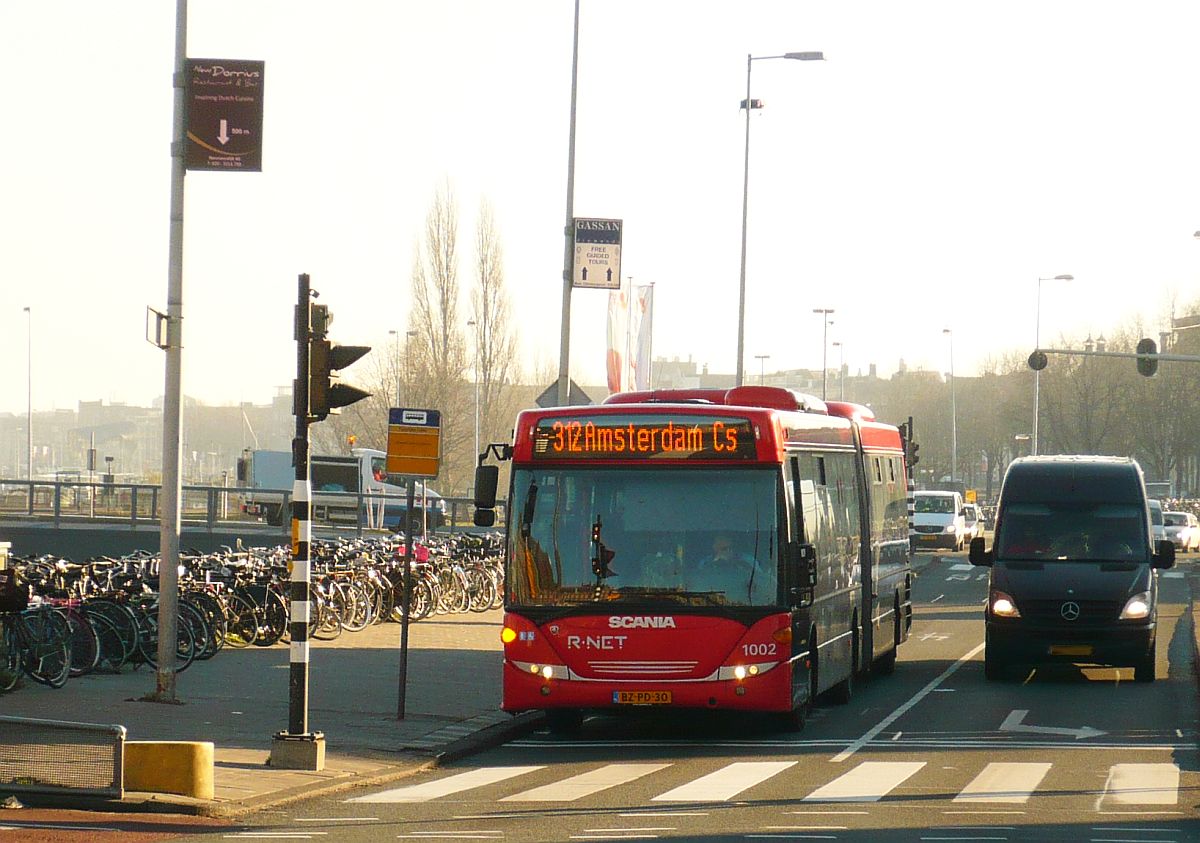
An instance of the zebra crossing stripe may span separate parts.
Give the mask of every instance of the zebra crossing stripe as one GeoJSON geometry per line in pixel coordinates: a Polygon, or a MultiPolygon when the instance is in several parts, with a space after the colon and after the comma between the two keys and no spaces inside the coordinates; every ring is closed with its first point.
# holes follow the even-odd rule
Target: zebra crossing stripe
{"type": "Polygon", "coordinates": [[[732,798],[743,791],[768,779],[793,766],[798,762],[734,762],[714,772],[655,797],[651,801],[724,801],[732,798]]]}
{"type": "Polygon", "coordinates": [[[421,802],[439,798],[475,788],[493,784],[543,769],[544,765],[534,766],[503,766],[473,770],[429,782],[392,789],[346,800],[353,803],[388,803],[421,802]]]}
{"type": "Polygon", "coordinates": [[[556,782],[528,790],[506,797],[499,801],[573,801],[606,789],[629,782],[671,766],[669,763],[648,763],[644,764],[611,764],[556,782]]]}
{"type": "Polygon", "coordinates": [[[1097,802],[1097,810],[1112,805],[1177,805],[1180,770],[1175,763],[1122,763],[1111,766],[1102,797],[1097,802]]]}
{"type": "Polygon", "coordinates": [[[1025,803],[1049,771],[1052,765],[1048,763],[993,762],[988,764],[952,801],[956,802],[989,803],[1025,803]]]}
{"type": "Polygon", "coordinates": [[[809,794],[803,801],[867,802],[877,801],[924,767],[926,762],[863,762],[853,769],[809,794]]]}

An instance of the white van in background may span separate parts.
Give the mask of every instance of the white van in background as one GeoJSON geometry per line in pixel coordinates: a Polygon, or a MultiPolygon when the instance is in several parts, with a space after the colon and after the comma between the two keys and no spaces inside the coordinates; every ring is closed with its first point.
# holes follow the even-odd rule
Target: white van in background
{"type": "Polygon", "coordinates": [[[964,505],[961,493],[949,491],[917,491],[914,496],[914,509],[913,524],[910,534],[910,541],[914,551],[924,548],[946,548],[958,551],[964,548],[967,538],[967,530],[963,511],[964,505]]]}

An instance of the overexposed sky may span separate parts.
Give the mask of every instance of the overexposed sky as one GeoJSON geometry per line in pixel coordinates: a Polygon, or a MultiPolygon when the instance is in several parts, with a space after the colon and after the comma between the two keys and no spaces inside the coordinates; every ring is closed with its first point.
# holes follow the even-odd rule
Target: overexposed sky
{"type": "MultiPolygon", "coordinates": [[[[821,307],[836,309],[828,339],[842,342],[850,370],[950,367],[944,326],[955,329],[955,372],[970,375],[987,357],[1032,350],[1038,277],[1071,272],[1077,280],[1043,285],[1042,340],[1111,332],[1140,314],[1156,330],[1171,308],[1200,295],[1200,117],[1198,111],[1200,5],[1190,2],[989,2],[581,0],[575,215],[624,219],[623,275],[656,286],[655,356],[689,358],[725,373],[735,368],[746,57],[821,49],[827,62],[755,61],[751,94],[767,104],[751,120],[746,373],[767,369],[821,366],[821,307]]],[[[186,180],[184,392],[207,402],[266,401],[295,374],[291,317],[298,273],[307,272],[335,315],[334,339],[382,347],[407,326],[412,251],[437,188],[448,181],[460,206],[460,283],[472,284],[474,219],[481,199],[491,202],[504,249],[506,277],[527,368],[558,369],[573,0],[191,0],[188,27],[189,56],[266,61],[263,173],[189,173],[186,180]]],[[[73,408],[80,399],[148,403],[163,392],[164,355],[144,340],[145,307],[165,310],[174,15],[172,0],[6,0],[0,4],[0,72],[6,80],[0,151],[0,302],[6,327],[0,365],[0,413],[26,407],[26,305],[32,308],[34,409],[73,408]]],[[[580,383],[603,383],[606,292],[576,290],[573,299],[571,374],[580,383]]]]}

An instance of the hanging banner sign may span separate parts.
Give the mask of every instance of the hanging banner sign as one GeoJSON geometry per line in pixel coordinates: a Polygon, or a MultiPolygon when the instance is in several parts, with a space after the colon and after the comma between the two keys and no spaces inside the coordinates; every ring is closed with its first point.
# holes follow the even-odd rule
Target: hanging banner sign
{"type": "Polygon", "coordinates": [[[185,73],[186,126],[185,137],[185,169],[190,170],[212,170],[260,172],[262,167],[263,89],[265,63],[261,61],[210,59],[187,59],[185,73]]]}
{"type": "Polygon", "coordinates": [[[623,221],[615,219],[574,218],[574,256],[572,280],[572,287],[608,289],[620,289],[621,249],[623,221]]]}

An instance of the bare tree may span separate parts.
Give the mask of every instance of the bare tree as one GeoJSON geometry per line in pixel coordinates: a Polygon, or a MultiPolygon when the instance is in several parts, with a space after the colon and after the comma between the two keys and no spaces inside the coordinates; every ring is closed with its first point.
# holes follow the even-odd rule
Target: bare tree
{"type": "Polygon", "coordinates": [[[508,441],[507,433],[516,409],[515,393],[509,388],[519,375],[515,337],[510,320],[511,309],[504,278],[502,249],[492,209],[485,199],[480,205],[476,230],[476,285],[471,294],[471,310],[476,332],[476,377],[478,381],[481,448],[491,441],[508,441]]]}
{"type": "Polygon", "coordinates": [[[404,343],[410,358],[405,363],[405,405],[439,410],[441,416],[441,470],[436,484],[443,495],[464,491],[464,465],[458,455],[470,450],[472,431],[470,394],[465,387],[466,348],[460,324],[457,237],[457,209],[451,187],[447,184],[437,191],[426,219],[424,237],[415,246],[411,279],[412,291],[412,308],[409,315],[409,330],[415,332],[404,343]]]}

